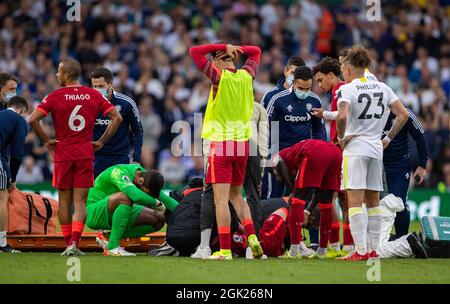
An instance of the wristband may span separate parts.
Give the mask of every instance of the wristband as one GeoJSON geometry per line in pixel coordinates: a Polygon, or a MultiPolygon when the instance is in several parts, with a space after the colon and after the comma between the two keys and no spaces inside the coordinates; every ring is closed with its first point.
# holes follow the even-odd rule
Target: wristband
{"type": "Polygon", "coordinates": [[[393,140],[388,136],[386,135],[384,138],[384,139],[388,144],[393,140]]]}
{"type": "Polygon", "coordinates": [[[324,119],[329,120],[336,120],[337,116],[337,111],[329,112],[331,111],[324,111],[323,114],[322,113],[324,119]]]}
{"type": "Polygon", "coordinates": [[[305,213],[308,215],[312,214],[311,213],[311,212],[305,209],[304,212],[305,213]]]}

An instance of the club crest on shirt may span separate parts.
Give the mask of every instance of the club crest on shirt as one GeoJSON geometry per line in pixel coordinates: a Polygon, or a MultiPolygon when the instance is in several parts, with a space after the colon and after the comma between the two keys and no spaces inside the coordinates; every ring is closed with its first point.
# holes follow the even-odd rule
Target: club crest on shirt
{"type": "Polygon", "coordinates": [[[292,112],[293,108],[290,104],[287,108],[288,112],[292,112]]]}
{"type": "Polygon", "coordinates": [[[312,110],[312,104],[311,103],[307,103],[306,106],[306,108],[308,112],[312,110]]]}

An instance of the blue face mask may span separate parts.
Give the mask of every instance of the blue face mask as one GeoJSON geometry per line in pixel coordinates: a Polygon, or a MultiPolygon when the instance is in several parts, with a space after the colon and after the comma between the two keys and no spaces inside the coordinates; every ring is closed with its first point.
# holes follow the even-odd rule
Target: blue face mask
{"type": "Polygon", "coordinates": [[[11,98],[16,96],[17,94],[13,92],[7,92],[5,98],[6,101],[9,101],[11,98]]]}
{"type": "Polygon", "coordinates": [[[7,102],[13,97],[17,95],[15,92],[6,92],[4,99],[5,102],[7,102]]]}
{"type": "Polygon", "coordinates": [[[292,85],[294,78],[294,76],[292,75],[288,75],[286,79],[286,81],[289,87],[292,85]]]}
{"type": "Polygon", "coordinates": [[[304,91],[295,89],[295,94],[297,98],[302,100],[307,98],[309,94],[309,91],[304,91]]]}
{"type": "Polygon", "coordinates": [[[98,88],[97,90],[106,98],[108,98],[108,93],[106,88],[98,88]]]}

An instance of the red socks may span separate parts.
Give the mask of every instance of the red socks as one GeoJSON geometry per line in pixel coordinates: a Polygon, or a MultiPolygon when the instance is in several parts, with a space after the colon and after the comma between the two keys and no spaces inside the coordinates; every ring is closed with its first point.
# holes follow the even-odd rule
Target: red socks
{"type": "Polygon", "coordinates": [[[304,220],[304,213],[305,201],[297,198],[291,198],[291,209],[289,213],[288,220],[290,234],[291,244],[300,244],[302,237],[302,227],[304,220]]]}
{"type": "Polygon", "coordinates": [[[231,245],[230,230],[230,226],[221,226],[223,227],[218,227],[219,241],[219,245],[221,250],[231,250],[231,245]]]}
{"type": "Polygon", "coordinates": [[[253,220],[251,218],[247,218],[242,221],[242,224],[244,227],[246,234],[247,237],[253,234],[257,234],[255,232],[253,220]]]}
{"type": "Polygon", "coordinates": [[[72,237],[72,223],[64,225],[61,225],[62,234],[63,234],[66,246],[67,246],[72,243],[70,242],[72,237]]]}
{"type": "Polygon", "coordinates": [[[73,222],[72,225],[72,237],[70,241],[70,245],[74,244],[78,246],[79,241],[81,237],[82,233],[84,229],[85,223],[79,222],[73,222]]]}
{"type": "Polygon", "coordinates": [[[339,221],[337,222],[332,223],[331,227],[331,231],[329,241],[330,244],[336,243],[340,242],[340,223],[339,221]]]}
{"type": "Polygon", "coordinates": [[[332,222],[333,221],[332,216],[332,204],[330,203],[319,203],[320,213],[321,211],[320,222],[320,236],[319,247],[322,248],[327,248],[329,239],[330,237],[332,222]]]}
{"type": "Polygon", "coordinates": [[[343,228],[344,246],[349,245],[353,245],[353,239],[351,233],[350,228],[348,223],[344,223],[343,226],[343,228]]]}

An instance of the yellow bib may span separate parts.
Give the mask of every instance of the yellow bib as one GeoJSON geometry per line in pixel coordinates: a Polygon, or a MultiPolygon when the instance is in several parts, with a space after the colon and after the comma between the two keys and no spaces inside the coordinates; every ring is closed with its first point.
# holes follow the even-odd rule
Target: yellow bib
{"type": "Polygon", "coordinates": [[[229,140],[238,141],[246,141],[252,136],[251,119],[254,105],[253,86],[253,80],[251,75],[244,69],[240,69],[235,73],[224,69],[222,71],[216,96],[213,99],[213,89],[211,88],[202,129],[202,138],[212,141],[225,141],[229,140]]]}

